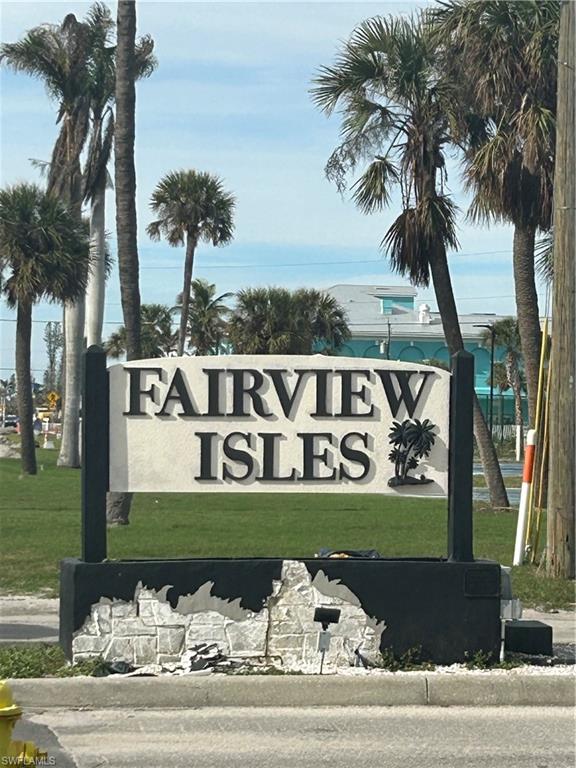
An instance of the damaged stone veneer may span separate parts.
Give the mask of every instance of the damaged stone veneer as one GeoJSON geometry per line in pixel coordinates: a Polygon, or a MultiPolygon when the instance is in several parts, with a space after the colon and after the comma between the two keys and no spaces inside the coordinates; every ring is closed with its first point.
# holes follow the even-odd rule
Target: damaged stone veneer
{"type": "Polygon", "coordinates": [[[273,582],[273,589],[262,610],[257,613],[242,608],[240,598],[230,601],[211,595],[213,582],[208,582],[194,593],[180,597],[174,610],[167,600],[168,585],[159,591],[149,590],[139,584],[132,602],[103,599],[94,605],[82,628],[75,633],[72,646],[74,662],[99,654],[107,660],[121,660],[137,665],[153,663],[160,664],[177,661],[187,649],[199,643],[216,643],[223,654],[233,660],[270,663],[289,671],[317,672],[319,660],[317,648],[318,633],[321,627],[313,621],[314,609],[320,605],[341,609],[340,623],[331,626],[332,640],[324,662],[325,671],[354,663],[356,648],[368,659],[373,659],[378,652],[385,623],[377,621],[364,612],[357,597],[337,579],[332,581],[320,570],[312,580],[305,565],[299,561],[283,561],[281,580],[273,582]]]}

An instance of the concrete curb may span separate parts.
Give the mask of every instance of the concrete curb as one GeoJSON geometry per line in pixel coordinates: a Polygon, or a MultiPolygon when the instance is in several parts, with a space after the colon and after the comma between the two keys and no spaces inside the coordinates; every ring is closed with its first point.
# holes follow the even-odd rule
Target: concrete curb
{"type": "Polygon", "coordinates": [[[517,674],[513,676],[504,675],[492,676],[488,672],[486,676],[474,675],[458,675],[450,676],[442,675],[428,676],[428,704],[435,706],[556,706],[574,707],[576,700],[576,689],[575,680],[572,675],[557,675],[517,674]]]}
{"type": "Polygon", "coordinates": [[[51,708],[79,709],[134,708],[154,709],[218,707],[391,706],[421,705],[442,706],[575,706],[575,682],[573,676],[561,675],[450,675],[417,674],[358,678],[329,676],[237,676],[142,678],[67,678],[19,679],[10,681],[15,699],[22,708],[46,709],[51,708]]]}

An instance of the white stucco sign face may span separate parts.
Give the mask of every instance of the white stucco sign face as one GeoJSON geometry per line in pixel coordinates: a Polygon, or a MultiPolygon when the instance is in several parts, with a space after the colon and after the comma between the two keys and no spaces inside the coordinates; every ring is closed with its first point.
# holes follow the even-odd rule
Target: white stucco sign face
{"type": "Polygon", "coordinates": [[[142,492],[176,491],[357,492],[430,495],[447,494],[450,373],[416,363],[322,356],[233,356],[167,358],[135,361],[110,367],[110,490],[142,492]]]}

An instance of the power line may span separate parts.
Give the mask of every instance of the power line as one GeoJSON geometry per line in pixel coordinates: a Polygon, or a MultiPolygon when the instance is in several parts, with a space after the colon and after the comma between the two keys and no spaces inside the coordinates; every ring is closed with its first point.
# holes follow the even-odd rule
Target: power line
{"type": "MultiPolygon", "coordinates": [[[[198,269],[249,269],[272,268],[281,267],[281,268],[343,265],[377,263],[386,263],[386,259],[384,257],[376,259],[354,260],[343,260],[333,261],[327,260],[315,262],[273,263],[238,264],[198,265],[198,269]]],[[[448,255],[449,257],[464,257],[490,255],[512,254],[512,250],[503,250],[499,251],[472,252],[462,253],[453,253],[448,255]]],[[[182,266],[173,265],[165,266],[140,266],[140,270],[177,270],[182,271],[182,266]]]]}

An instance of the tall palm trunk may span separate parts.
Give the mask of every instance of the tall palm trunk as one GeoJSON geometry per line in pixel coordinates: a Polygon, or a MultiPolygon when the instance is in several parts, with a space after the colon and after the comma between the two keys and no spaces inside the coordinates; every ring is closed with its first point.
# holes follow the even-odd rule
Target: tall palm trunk
{"type": "Polygon", "coordinates": [[[86,306],[85,333],[87,346],[102,344],[102,333],[104,309],[106,269],[105,262],[105,213],[106,179],[104,173],[98,181],[98,186],[92,199],[90,216],[91,260],[90,271],[86,293],[86,306]]]}
{"type": "MultiPolygon", "coordinates": [[[[65,395],[63,399],[62,440],[57,466],[61,467],[76,468],[80,466],[80,434],[81,372],[81,355],[84,344],[84,298],[74,302],[64,302],[64,361],[65,395]]],[[[65,154],[59,161],[65,165],[65,174],[59,167],[58,154],[55,149],[51,170],[55,176],[48,180],[47,190],[58,194],[74,215],[80,220],[82,202],[81,173],[77,135],[80,130],[81,118],[77,115],[67,117],[67,130],[62,139],[62,144],[65,148],[65,154]]]]}
{"type": "MultiPolygon", "coordinates": [[[[451,355],[464,348],[445,250],[442,246],[438,246],[430,260],[431,273],[436,297],[442,321],[445,338],[451,355]]],[[[500,468],[496,451],[477,398],[475,393],[473,407],[474,434],[484,471],[492,506],[500,508],[508,507],[509,503],[500,468]]]]}
{"type": "Polygon", "coordinates": [[[65,302],[64,307],[63,318],[64,336],[63,361],[64,383],[62,429],[62,442],[56,466],[62,467],[75,468],[80,467],[80,436],[81,370],[82,361],[81,356],[84,346],[84,326],[85,304],[83,298],[75,302],[65,302]]]}
{"type": "Polygon", "coordinates": [[[37,473],[33,424],[33,402],[31,372],[31,340],[32,318],[32,303],[19,300],[17,308],[16,341],[16,369],[21,455],[22,469],[23,473],[33,475],[37,473]]]}
{"type": "Polygon", "coordinates": [[[64,365],[66,373],[66,386],[63,415],[62,430],[62,441],[57,463],[58,467],[79,468],[81,463],[79,418],[81,399],[81,385],[82,353],[84,349],[84,298],[74,302],[66,302],[65,307],[65,326],[64,365]]]}
{"type": "Polygon", "coordinates": [[[190,231],[187,235],[185,263],[184,270],[184,282],[182,294],[182,299],[177,351],[178,356],[183,356],[184,350],[188,320],[190,298],[191,284],[195,251],[197,243],[197,239],[190,231]]]}
{"type": "Polygon", "coordinates": [[[532,225],[516,225],[514,230],[513,251],[513,263],[516,301],[518,325],[525,370],[530,424],[535,425],[541,341],[541,331],[539,317],[538,298],[536,289],[534,259],[535,238],[536,228],[532,225]]]}
{"type": "MultiPolygon", "coordinates": [[[[442,321],[444,333],[451,356],[464,348],[445,247],[444,242],[437,242],[430,253],[430,269],[437,302],[442,321]]],[[[475,392],[473,402],[473,429],[490,496],[491,506],[499,508],[508,507],[509,503],[492,437],[489,431],[475,392]]],[[[433,155],[423,153],[426,161],[423,165],[422,175],[416,179],[420,186],[420,197],[434,198],[436,194],[436,169],[433,155]]]]}
{"type": "MultiPolygon", "coordinates": [[[[135,81],[134,60],[136,25],[136,5],[134,0],[119,0],[117,15],[116,82],[115,164],[116,222],[121,297],[126,339],[127,360],[140,358],[140,303],[136,205],[136,179],[134,159],[135,119],[135,81]]],[[[110,524],[128,524],[132,495],[127,493],[112,493],[108,495],[107,519],[110,524]]]]}
{"type": "Polygon", "coordinates": [[[136,5],[134,0],[119,0],[117,19],[116,82],[115,169],[117,243],[122,308],[126,335],[127,359],[138,359],[140,355],[140,310],[139,267],[137,243],[136,184],[134,154],[135,130],[135,74],[134,59],[136,24],[136,5]]]}

